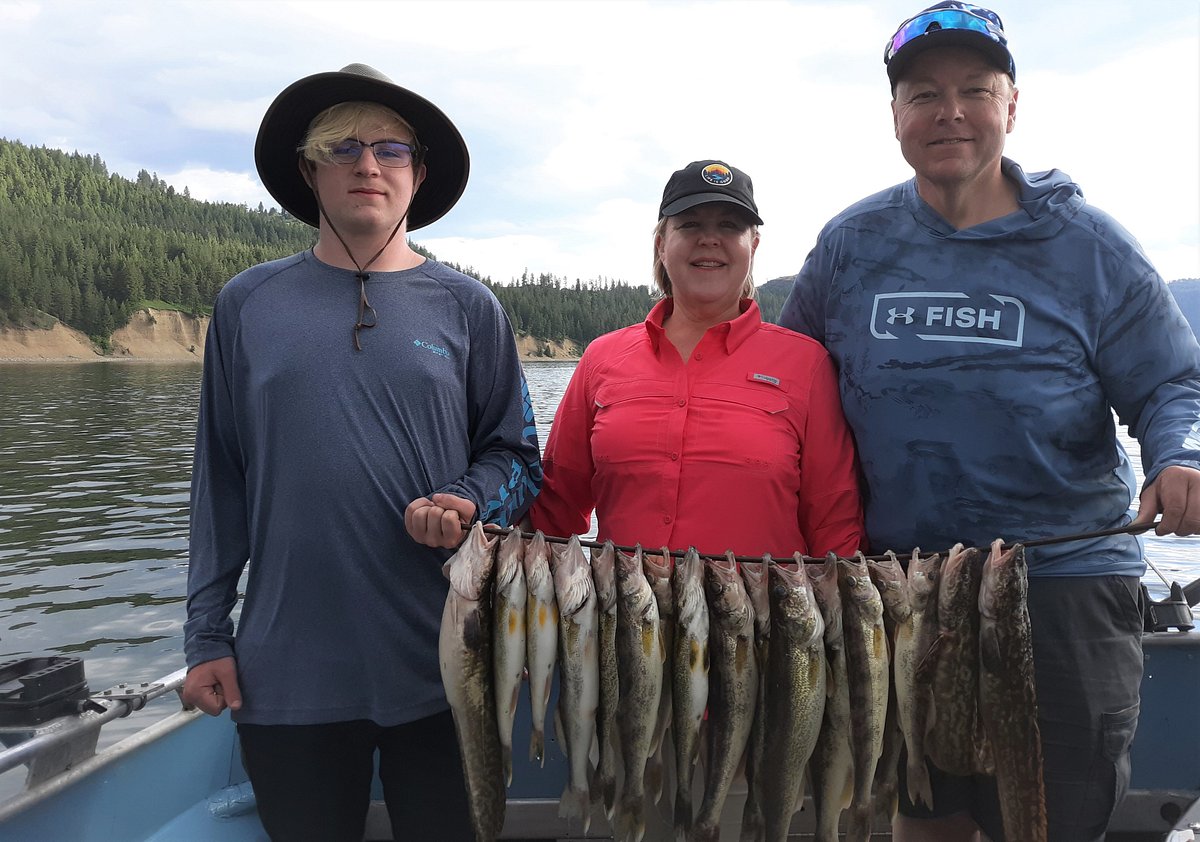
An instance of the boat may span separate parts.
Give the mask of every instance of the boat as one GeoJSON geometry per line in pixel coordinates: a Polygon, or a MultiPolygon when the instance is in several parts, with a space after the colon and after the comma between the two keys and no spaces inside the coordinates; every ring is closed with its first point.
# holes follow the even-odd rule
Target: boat
{"type": "MultiPolygon", "coordinates": [[[[0,842],[211,842],[257,842],[268,839],[257,817],[253,791],[240,761],[235,727],[227,712],[216,718],[183,707],[179,696],[186,672],[184,668],[151,682],[120,685],[97,693],[88,691],[83,662],[73,656],[18,659],[0,665],[0,743],[0,776],[24,773],[24,782],[0,804],[0,842]],[[153,705],[162,709],[146,726],[107,747],[97,749],[104,725],[153,705]]],[[[1200,835],[1200,714],[1195,702],[1200,684],[1200,632],[1195,630],[1191,606],[1200,601],[1199,579],[1183,589],[1172,582],[1168,598],[1147,604],[1140,724],[1132,748],[1132,785],[1112,821],[1107,842],[1183,842],[1200,835]]],[[[562,751],[548,747],[544,769],[525,759],[520,748],[528,742],[530,718],[527,695],[523,695],[514,736],[514,773],[501,840],[611,839],[608,823],[598,807],[586,834],[578,820],[558,818],[558,799],[568,772],[562,751]]],[[[392,839],[377,779],[364,839],[392,839]]],[[[727,801],[722,838],[736,838],[745,786],[727,801]]],[[[646,842],[674,839],[666,818],[650,811],[646,842]]],[[[791,829],[794,840],[811,839],[813,809],[798,811],[791,829]]]]}

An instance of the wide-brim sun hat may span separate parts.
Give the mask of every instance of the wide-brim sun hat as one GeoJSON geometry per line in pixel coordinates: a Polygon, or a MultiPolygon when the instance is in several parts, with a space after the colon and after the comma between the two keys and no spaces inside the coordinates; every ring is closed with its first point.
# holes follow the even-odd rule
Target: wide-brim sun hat
{"type": "Polygon", "coordinates": [[[1007,44],[1007,39],[1000,16],[988,9],[958,0],[945,0],[927,8],[902,23],[885,45],[884,61],[893,90],[916,57],[926,50],[937,47],[956,46],[967,47],[981,52],[991,64],[1006,73],[1015,81],[1015,63],[1007,44]]]}
{"type": "Polygon", "coordinates": [[[375,69],[363,64],[350,64],[338,71],[310,75],[288,86],[278,95],[266,111],[255,142],[255,165],[265,188],[287,213],[314,227],[319,227],[319,211],[314,193],[300,172],[298,152],[312,119],[327,108],[340,103],[359,101],[377,103],[394,111],[414,128],[418,143],[425,148],[426,177],[416,193],[408,213],[406,230],[413,231],[436,221],[454,206],[464,191],[469,176],[469,155],[464,139],[451,120],[432,102],[398,85],[375,69]]]}

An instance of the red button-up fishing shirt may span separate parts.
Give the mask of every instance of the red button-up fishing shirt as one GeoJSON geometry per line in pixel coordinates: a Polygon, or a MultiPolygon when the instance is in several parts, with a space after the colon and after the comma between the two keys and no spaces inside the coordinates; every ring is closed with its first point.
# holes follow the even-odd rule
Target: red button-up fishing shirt
{"type": "Polygon", "coordinates": [[[599,540],[681,550],[694,545],[701,553],[788,556],[797,551],[807,555],[852,554],[862,544],[863,530],[853,442],[841,410],[835,371],[826,350],[810,338],[762,321],[756,302],[743,300],[741,316],[708,329],[686,365],[664,333],[663,323],[673,309],[670,298],[655,305],[645,321],[593,340],[580,361],[558,409],[543,457],[544,484],[530,515],[535,528],[557,536],[587,533],[591,511],[596,510],[599,540]]]}

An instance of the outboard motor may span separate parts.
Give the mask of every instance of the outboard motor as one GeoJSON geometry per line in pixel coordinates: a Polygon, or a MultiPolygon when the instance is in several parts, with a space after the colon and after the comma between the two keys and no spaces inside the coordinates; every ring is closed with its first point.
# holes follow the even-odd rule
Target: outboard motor
{"type": "MultiPolygon", "coordinates": [[[[10,748],[35,737],[63,730],[76,721],[89,696],[82,659],[73,657],[56,656],[23,658],[0,663],[0,743],[10,748]]],[[[63,742],[52,751],[37,754],[28,762],[29,770],[26,786],[32,786],[81,760],[94,754],[99,736],[99,729],[91,729],[63,742]]]]}

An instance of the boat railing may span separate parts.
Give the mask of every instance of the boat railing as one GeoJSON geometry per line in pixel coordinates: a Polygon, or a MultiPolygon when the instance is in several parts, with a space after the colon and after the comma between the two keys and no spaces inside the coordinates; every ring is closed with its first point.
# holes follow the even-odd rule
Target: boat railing
{"type": "Polygon", "coordinates": [[[143,708],[150,702],[169,693],[180,691],[186,675],[186,668],[181,668],[156,681],[130,684],[120,684],[74,702],[76,716],[55,716],[43,722],[16,723],[0,725],[0,741],[7,747],[0,751],[0,775],[24,764],[30,768],[25,787],[31,788],[70,769],[95,754],[101,728],[108,722],[125,717],[143,708]]]}

